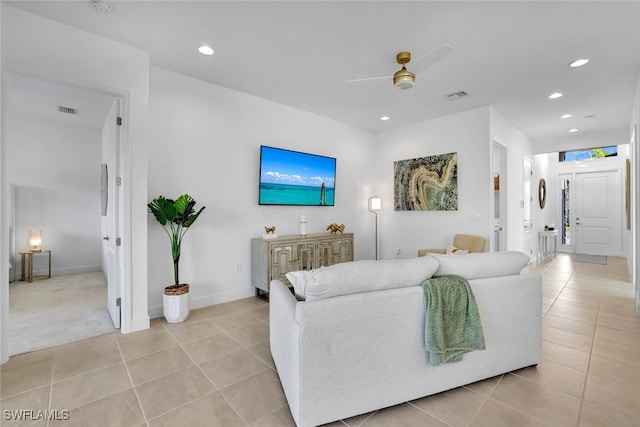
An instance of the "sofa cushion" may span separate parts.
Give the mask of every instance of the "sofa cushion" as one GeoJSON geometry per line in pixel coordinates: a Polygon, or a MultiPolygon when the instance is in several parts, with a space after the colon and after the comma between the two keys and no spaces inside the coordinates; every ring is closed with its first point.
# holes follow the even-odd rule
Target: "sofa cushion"
{"type": "Polygon", "coordinates": [[[491,277],[495,277],[519,274],[524,267],[529,263],[530,259],[527,255],[521,252],[511,251],[513,252],[473,253],[463,256],[451,256],[435,254],[428,255],[436,260],[439,266],[435,274],[439,275],[454,274],[462,277],[468,280],[491,277]]]}
{"type": "Polygon", "coordinates": [[[453,246],[449,246],[446,250],[445,253],[449,255],[464,255],[469,254],[469,250],[467,249],[461,249],[456,247],[452,245],[453,246]]]}
{"type": "Polygon", "coordinates": [[[428,257],[419,257],[421,258],[375,261],[371,260],[348,262],[342,263],[307,271],[294,271],[286,274],[287,279],[292,283],[296,296],[308,300],[314,300],[357,293],[419,285],[424,280],[431,277],[438,268],[438,263],[434,258],[428,257]]]}

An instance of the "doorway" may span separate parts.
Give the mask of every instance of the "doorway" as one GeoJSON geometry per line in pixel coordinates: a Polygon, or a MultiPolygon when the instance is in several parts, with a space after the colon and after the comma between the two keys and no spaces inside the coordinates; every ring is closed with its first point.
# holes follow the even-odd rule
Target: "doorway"
{"type": "Polygon", "coordinates": [[[506,247],[506,196],[507,192],[506,185],[507,181],[506,152],[506,147],[494,140],[492,147],[492,174],[493,178],[492,207],[493,212],[492,219],[493,230],[490,241],[490,248],[492,252],[505,251],[506,247]]]}
{"type": "Polygon", "coordinates": [[[621,175],[620,170],[606,170],[602,171],[567,173],[558,175],[560,233],[558,241],[560,250],[578,254],[608,256],[620,256],[622,252],[622,212],[621,175]]]}
{"type": "MultiPolygon", "coordinates": [[[[42,229],[43,241],[52,252],[51,279],[30,283],[14,281],[11,285],[8,308],[8,337],[20,337],[20,343],[10,339],[8,351],[10,355],[84,338],[115,330],[107,310],[107,284],[102,252],[103,248],[100,209],[100,165],[103,155],[102,143],[107,114],[117,97],[100,92],[9,73],[6,82],[7,106],[4,112],[8,129],[4,142],[8,166],[6,175],[15,195],[9,203],[10,218],[12,271],[14,276],[22,268],[18,252],[28,250],[25,238],[28,228],[42,229]],[[40,337],[35,333],[21,333],[25,328],[29,331],[47,331],[40,337]],[[24,338],[30,336],[35,343],[24,342],[24,338]],[[39,305],[24,302],[37,301],[39,305]]],[[[34,256],[34,274],[45,267],[38,264],[38,257],[34,256]]]]}

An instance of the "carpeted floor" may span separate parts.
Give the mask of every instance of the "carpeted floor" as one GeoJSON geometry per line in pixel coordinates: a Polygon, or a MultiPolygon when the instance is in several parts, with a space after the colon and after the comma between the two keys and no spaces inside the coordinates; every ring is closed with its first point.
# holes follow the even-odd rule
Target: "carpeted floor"
{"type": "Polygon", "coordinates": [[[93,272],[53,277],[45,280],[37,280],[32,283],[17,281],[10,284],[9,354],[14,355],[70,342],[115,331],[107,309],[107,288],[102,272],[93,272]]]}
{"type": "Polygon", "coordinates": [[[580,254],[575,254],[574,261],[576,262],[596,264],[607,265],[607,256],[596,255],[580,254]]]}

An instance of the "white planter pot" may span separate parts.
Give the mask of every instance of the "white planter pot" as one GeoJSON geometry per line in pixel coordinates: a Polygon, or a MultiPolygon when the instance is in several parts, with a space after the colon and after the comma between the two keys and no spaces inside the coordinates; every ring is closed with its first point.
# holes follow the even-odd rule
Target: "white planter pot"
{"type": "Polygon", "coordinates": [[[179,295],[163,295],[163,310],[164,316],[168,323],[178,323],[187,320],[190,314],[189,301],[189,292],[179,295]]]}

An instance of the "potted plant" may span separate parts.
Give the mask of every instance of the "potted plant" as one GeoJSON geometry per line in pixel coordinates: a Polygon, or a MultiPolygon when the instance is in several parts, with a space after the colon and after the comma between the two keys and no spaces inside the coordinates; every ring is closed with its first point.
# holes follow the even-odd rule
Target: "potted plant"
{"type": "Polygon", "coordinates": [[[184,194],[173,200],[160,196],[148,204],[149,211],[162,226],[169,237],[171,242],[171,250],[174,267],[174,284],[164,288],[163,303],[164,316],[169,323],[177,323],[186,320],[189,315],[189,284],[180,284],[179,275],[179,264],[182,240],[189,227],[194,223],[205,207],[201,207],[199,211],[195,211],[194,207],[196,202],[189,194],[184,194]]]}

